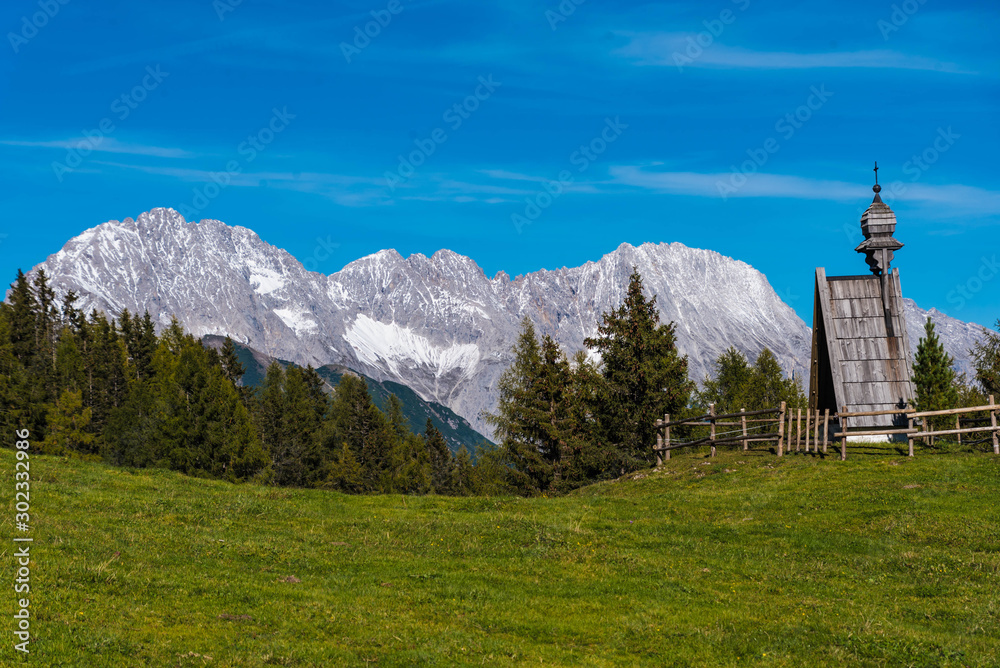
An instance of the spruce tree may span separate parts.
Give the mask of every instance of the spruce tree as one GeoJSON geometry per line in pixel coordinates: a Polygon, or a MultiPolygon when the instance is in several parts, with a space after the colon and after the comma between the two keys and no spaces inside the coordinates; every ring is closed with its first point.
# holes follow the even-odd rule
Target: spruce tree
{"type": "Polygon", "coordinates": [[[607,439],[619,447],[622,460],[621,473],[652,463],[655,438],[655,420],[667,413],[677,415],[686,407],[693,388],[687,374],[688,365],[686,356],[680,356],[676,346],[674,324],[660,324],[655,296],[647,300],[643,292],[643,283],[637,269],[633,268],[624,302],[619,308],[604,314],[598,328],[598,336],[586,339],[584,344],[601,353],[604,379],[599,400],[602,429],[607,439]]]}
{"type": "Polygon", "coordinates": [[[221,363],[225,376],[229,381],[238,386],[242,384],[242,379],[245,372],[245,367],[240,361],[235,344],[231,338],[227,335],[222,347],[220,357],[221,363]]]}
{"type": "Polygon", "coordinates": [[[428,417],[423,435],[425,446],[429,456],[431,468],[431,486],[434,493],[441,495],[446,495],[452,493],[451,485],[452,479],[452,470],[454,466],[454,458],[441,433],[428,417]]]}
{"type": "Polygon", "coordinates": [[[12,355],[26,368],[30,367],[37,350],[35,333],[39,306],[28,280],[22,271],[18,269],[16,282],[11,285],[11,292],[6,301],[9,308],[10,339],[12,346],[12,355]]]}
{"type": "Polygon", "coordinates": [[[478,487],[476,483],[476,473],[471,456],[464,444],[459,450],[456,456],[455,466],[453,466],[451,487],[454,494],[461,496],[470,496],[478,493],[478,487]]]}
{"type": "MultiPolygon", "coordinates": [[[[919,411],[931,411],[947,409],[956,407],[958,397],[954,385],[956,373],[952,367],[954,359],[946,353],[935,332],[934,325],[929,317],[925,325],[925,335],[919,341],[913,367],[913,380],[916,390],[916,406],[919,411]]],[[[936,425],[943,424],[942,418],[931,419],[931,423],[936,425]]]]}
{"type": "Polygon", "coordinates": [[[385,417],[372,401],[365,381],[351,373],[345,373],[337,386],[331,406],[331,417],[323,438],[326,452],[339,450],[341,442],[346,442],[351,449],[362,470],[362,484],[365,491],[375,492],[385,490],[389,485],[388,478],[391,452],[394,439],[394,434],[385,417]]]}
{"type": "Polygon", "coordinates": [[[525,494],[537,493],[551,486],[553,471],[551,462],[546,457],[546,443],[549,403],[541,392],[543,363],[539,344],[531,320],[524,318],[518,340],[513,349],[514,359],[498,380],[498,406],[496,414],[484,414],[486,421],[492,425],[500,446],[503,460],[510,466],[511,483],[514,488],[525,494]]]}
{"type": "Polygon", "coordinates": [[[554,487],[563,492],[594,481],[616,477],[620,472],[622,463],[619,449],[606,443],[599,421],[600,396],[605,381],[597,366],[582,349],[574,355],[570,381],[566,442],[560,462],[560,479],[554,487]]]}

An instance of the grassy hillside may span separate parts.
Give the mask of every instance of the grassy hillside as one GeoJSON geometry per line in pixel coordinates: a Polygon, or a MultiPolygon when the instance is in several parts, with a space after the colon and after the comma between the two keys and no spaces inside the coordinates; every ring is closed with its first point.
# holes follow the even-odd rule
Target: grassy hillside
{"type": "MultiPolygon", "coordinates": [[[[229,485],[160,471],[132,471],[53,457],[32,456],[33,588],[33,663],[56,666],[293,666],[750,665],[991,666],[1000,661],[1000,458],[990,455],[865,456],[854,452],[847,462],[797,455],[779,460],[770,454],[731,452],[709,461],[703,453],[677,456],[658,471],[591,487],[561,499],[348,497],[336,493],[229,485]]],[[[2,450],[0,468],[8,492],[7,531],[13,533],[13,453],[2,450]]],[[[5,588],[14,578],[8,546],[5,588]]],[[[12,662],[9,642],[2,661],[12,662]]]]}
{"type": "MultiPolygon", "coordinates": [[[[431,421],[442,434],[452,451],[456,453],[464,446],[475,459],[477,447],[490,444],[487,438],[472,428],[468,421],[444,405],[424,400],[408,386],[390,381],[378,381],[338,365],[327,365],[317,369],[318,374],[332,387],[336,387],[345,372],[354,373],[365,381],[372,399],[381,410],[385,410],[390,394],[394,394],[400,399],[409,428],[415,433],[424,434],[427,418],[431,421]]],[[[238,356],[245,369],[243,384],[252,387],[258,387],[265,378],[267,368],[275,359],[237,342],[234,342],[238,356]]],[[[224,341],[224,337],[210,335],[203,338],[204,344],[219,349],[224,341]]],[[[284,360],[276,360],[285,367],[292,363],[284,360]]]]}

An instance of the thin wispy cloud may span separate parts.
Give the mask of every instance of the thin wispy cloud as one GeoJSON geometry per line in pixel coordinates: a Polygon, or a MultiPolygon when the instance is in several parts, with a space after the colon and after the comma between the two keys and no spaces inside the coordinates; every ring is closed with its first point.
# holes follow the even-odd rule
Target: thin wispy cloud
{"type": "Polygon", "coordinates": [[[617,56],[631,60],[636,65],[654,66],[711,67],[717,68],[783,70],[799,69],[852,68],[917,70],[962,74],[974,74],[958,64],[924,56],[912,55],[890,50],[865,50],[820,52],[760,51],[717,43],[692,51],[692,44],[697,46],[696,35],[681,33],[641,33],[632,35],[629,43],[613,52],[617,56]]]}
{"type": "MultiPolygon", "coordinates": [[[[811,178],[789,175],[759,173],[748,176],[745,183],[737,189],[730,188],[732,173],[664,172],[650,171],[638,166],[612,166],[609,171],[615,183],[662,193],[719,198],[776,198],[856,202],[865,190],[856,183],[811,178]]],[[[956,213],[974,213],[984,215],[1000,215],[1000,192],[964,185],[940,185],[913,183],[905,183],[898,196],[892,197],[885,191],[886,198],[902,202],[939,205],[956,213]]]]}
{"type": "Polygon", "coordinates": [[[43,148],[65,150],[91,151],[109,153],[137,155],[168,158],[189,158],[195,155],[182,149],[149,145],[126,143],[111,137],[105,137],[93,142],[87,139],[54,140],[42,141],[14,140],[0,140],[0,144],[5,145],[32,148],[43,148]]]}
{"type": "Polygon", "coordinates": [[[341,205],[354,207],[382,203],[387,199],[382,178],[332,173],[301,171],[272,171],[229,173],[222,169],[215,171],[202,169],[133,164],[104,161],[93,161],[94,165],[144,173],[197,184],[217,183],[219,178],[226,177],[226,187],[242,187],[255,188],[263,186],[312,194],[328,198],[341,205]]]}

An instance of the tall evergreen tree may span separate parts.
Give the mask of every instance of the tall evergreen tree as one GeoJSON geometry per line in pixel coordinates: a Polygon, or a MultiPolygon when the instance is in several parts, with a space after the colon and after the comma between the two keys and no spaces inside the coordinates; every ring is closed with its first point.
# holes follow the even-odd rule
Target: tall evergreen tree
{"type": "Polygon", "coordinates": [[[37,300],[28,280],[22,271],[18,269],[16,282],[11,285],[11,291],[6,301],[10,309],[9,319],[10,331],[9,335],[12,346],[12,354],[25,368],[30,367],[37,350],[36,336],[35,334],[39,308],[37,300]]]}
{"type": "Polygon", "coordinates": [[[540,392],[542,381],[542,360],[541,349],[531,320],[524,318],[518,340],[513,349],[514,360],[498,381],[498,406],[496,414],[484,414],[486,421],[494,427],[495,436],[499,441],[503,459],[509,465],[512,485],[522,493],[537,493],[551,486],[553,472],[551,461],[547,459],[546,444],[548,403],[540,392]]]}
{"type": "Polygon", "coordinates": [[[454,465],[453,456],[441,432],[435,427],[430,418],[428,418],[425,427],[423,437],[425,441],[425,447],[429,456],[431,468],[431,486],[434,493],[444,495],[451,493],[452,471],[454,465]]]}
{"type": "Polygon", "coordinates": [[[38,354],[36,369],[38,373],[44,374],[47,382],[47,386],[50,392],[54,392],[55,386],[54,374],[59,316],[56,306],[56,296],[48,281],[48,277],[44,269],[39,269],[33,282],[33,287],[38,306],[36,317],[35,335],[38,354]]]}
{"type": "Polygon", "coordinates": [[[687,405],[693,388],[687,374],[688,365],[686,356],[681,356],[677,350],[673,323],[661,326],[655,296],[648,300],[644,296],[642,278],[633,267],[625,300],[619,308],[604,314],[598,328],[598,336],[586,339],[584,344],[601,353],[605,383],[601,387],[600,410],[603,431],[609,441],[618,445],[623,461],[622,472],[650,464],[653,456],[652,447],[655,441],[655,421],[667,412],[677,416],[687,405]]]}
{"type": "Polygon", "coordinates": [[[246,370],[244,366],[240,361],[235,344],[231,338],[227,336],[223,344],[220,355],[223,371],[226,378],[235,385],[240,385],[246,370]]]}
{"type": "MultiPolygon", "coordinates": [[[[954,385],[956,374],[953,368],[953,358],[946,353],[935,332],[934,324],[928,317],[925,327],[925,336],[919,340],[913,366],[913,380],[916,390],[916,404],[919,411],[931,411],[947,409],[956,407],[958,396],[954,385]]],[[[942,418],[931,419],[931,423],[936,425],[943,424],[942,418]]]]}
{"type": "Polygon", "coordinates": [[[366,491],[383,491],[389,486],[388,475],[392,448],[394,444],[393,431],[385,417],[372,401],[365,381],[351,373],[343,374],[337,387],[331,407],[331,419],[323,437],[324,448],[327,452],[339,450],[342,442],[347,442],[362,470],[362,484],[366,491]]]}

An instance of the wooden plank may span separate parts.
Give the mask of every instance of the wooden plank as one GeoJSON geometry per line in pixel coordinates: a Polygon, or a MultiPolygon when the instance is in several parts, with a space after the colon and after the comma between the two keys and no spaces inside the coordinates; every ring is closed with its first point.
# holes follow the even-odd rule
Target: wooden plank
{"type": "Polygon", "coordinates": [[[907,370],[906,381],[908,392],[906,398],[907,401],[914,399],[916,395],[915,387],[909,374],[909,370],[912,369],[913,362],[907,329],[905,325],[904,308],[902,300],[902,294],[898,268],[892,269],[893,298],[894,308],[898,308],[899,320],[897,332],[901,339],[901,344],[900,349],[902,352],[901,359],[905,360],[905,369],[907,370]]]}
{"type": "Polygon", "coordinates": [[[883,410],[859,412],[847,412],[846,410],[834,417],[859,417],[864,416],[891,415],[908,413],[908,409],[892,409],[890,410],[883,410]]]}
{"type": "Polygon", "coordinates": [[[991,427],[974,427],[972,428],[954,429],[934,431],[920,431],[916,433],[920,437],[934,437],[948,435],[952,435],[968,433],[977,433],[990,431],[991,427]]]}
{"type": "Polygon", "coordinates": [[[826,335],[831,375],[833,380],[835,405],[839,406],[844,404],[844,400],[842,387],[843,381],[840,365],[842,361],[838,347],[832,345],[835,334],[830,302],[831,298],[830,285],[827,279],[824,268],[816,268],[816,281],[821,298],[821,310],[824,328],[826,335]]]}
{"type": "Polygon", "coordinates": [[[1000,406],[992,403],[986,406],[959,408],[935,411],[928,411],[912,413],[912,417],[917,418],[959,414],[1000,410],[1000,406]]]}
{"type": "MultiPolygon", "coordinates": [[[[670,422],[664,425],[669,427],[686,424],[694,424],[704,421],[702,426],[708,426],[709,422],[705,419],[713,417],[711,413],[698,416],[670,422]]],[[[765,409],[753,411],[749,411],[745,413],[746,416],[753,416],[779,413],[781,409],[776,408],[774,409],[765,409]]],[[[737,413],[716,416],[714,417],[724,419],[731,418],[740,418],[743,414],[737,413]]]]}
{"type": "Polygon", "coordinates": [[[918,432],[915,430],[911,430],[908,428],[893,428],[889,429],[878,429],[870,430],[852,431],[846,432],[847,436],[879,436],[884,435],[907,434],[914,433],[923,436],[923,432],[918,432]]]}

